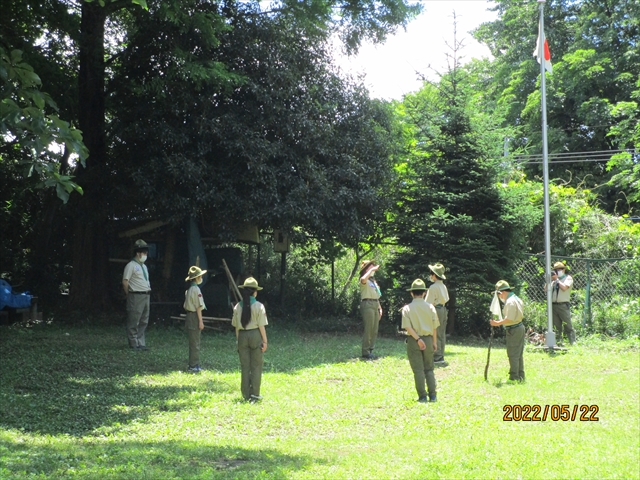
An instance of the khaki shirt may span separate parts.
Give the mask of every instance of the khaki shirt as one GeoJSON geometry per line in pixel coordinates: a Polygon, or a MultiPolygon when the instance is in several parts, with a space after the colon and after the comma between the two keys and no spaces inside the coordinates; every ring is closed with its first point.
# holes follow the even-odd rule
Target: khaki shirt
{"type": "Polygon", "coordinates": [[[556,291],[557,280],[552,282],[552,303],[560,303],[569,302],[573,283],[573,278],[569,275],[565,275],[564,277],[559,279],[563,284],[570,287],[563,291],[559,286],[556,291]]]}
{"type": "Polygon", "coordinates": [[[200,306],[205,311],[206,307],[200,288],[193,282],[189,289],[185,291],[185,301],[182,307],[187,311],[192,312],[196,312],[200,306]]]}
{"type": "Polygon", "coordinates": [[[448,290],[444,284],[441,280],[437,280],[427,289],[426,301],[434,305],[445,305],[449,300],[448,290]]]}
{"type": "Polygon", "coordinates": [[[433,335],[437,328],[440,324],[435,307],[421,298],[414,298],[410,304],[404,306],[402,310],[402,328],[411,327],[418,335],[423,336],[433,335]]]}
{"type": "Polygon", "coordinates": [[[151,290],[147,265],[141,264],[134,260],[131,260],[125,267],[123,275],[123,280],[128,280],[129,284],[128,285],[129,291],[140,292],[147,292],[151,290]]]}
{"type": "Polygon", "coordinates": [[[505,320],[504,326],[516,325],[522,321],[523,317],[523,303],[521,299],[511,292],[507,298],[505,304],[503,308],[503,318],[509,320],[508,324],[505,320]]]}
{"type": "Polygon", "coordinates": [[[376,282],[373,279],[369,278],[365,284],[360,283],[360,291],[362,300],[367,299],[372,299],[377,300],[380,298],[379,289],[376,282]]]}
{"type": "Polygon", "coordinates": [[[260,326],[264,326],[268,325],[265,307],[262,303],[256,301],[251,303],[251,318],[245,329],[242,327],[241,318],[243,306],[242,305],[243,302],[239,302],[234,308],[232,320],[232,324],[236,329],[245,330],[250,330],[258,328],[260,326]]]}

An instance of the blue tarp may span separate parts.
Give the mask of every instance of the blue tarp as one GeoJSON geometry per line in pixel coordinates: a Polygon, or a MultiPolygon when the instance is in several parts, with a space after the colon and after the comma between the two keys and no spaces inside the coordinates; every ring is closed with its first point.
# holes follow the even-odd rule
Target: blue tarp
{"type": "Polygon", "coordinates": [[[0,310],[6,306],[12,308],[27,308],[31,306],[32,294],[31,296],[28,291],[20,294],[13,293],[11,285],[3,279],[0,279],[0,310]]]}

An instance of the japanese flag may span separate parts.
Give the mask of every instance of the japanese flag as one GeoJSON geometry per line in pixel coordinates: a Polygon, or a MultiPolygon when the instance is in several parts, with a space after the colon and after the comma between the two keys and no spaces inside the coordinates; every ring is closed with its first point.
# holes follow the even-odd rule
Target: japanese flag
{"type": "Polygon", "coordinates": [[[537,58],[538,63],[541,63],[543,57],[544,59],[544,66],[546,71],[552,73],[551,57],[547,39],[542,28],[539,23],[539,32],[537,40],[536,47],[532,55],[537,58]],[[541,55],[539,51],[541,43],[543,44],[544,55],[541,55]]]}

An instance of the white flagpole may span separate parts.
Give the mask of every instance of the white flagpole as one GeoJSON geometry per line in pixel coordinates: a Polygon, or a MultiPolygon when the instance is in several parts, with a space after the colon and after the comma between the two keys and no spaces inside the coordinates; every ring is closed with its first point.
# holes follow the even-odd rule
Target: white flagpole
{"type": "Polygon", "coordinates": [[[547,305],[548,327],[545,337],[546,346],[550,348],[556,346],[555,335],[553,330],[552,317],[552,299],[551,274],[550,228],[549,176],[548,159],[547,123],[546,100],[546,77],[544,39],[544,5],[546,0],[538,0],[540,13],[539,26],[539,34],[538,57],[540,61],[541,83],[542,132],[543,146],[543,171],[544,193],[544,212],[545,234],[545,282],[547,286],[547,305]]]}

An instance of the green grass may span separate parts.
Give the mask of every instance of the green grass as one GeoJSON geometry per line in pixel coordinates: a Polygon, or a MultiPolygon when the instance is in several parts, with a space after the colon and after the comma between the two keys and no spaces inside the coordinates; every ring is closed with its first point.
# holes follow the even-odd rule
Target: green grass
{"type": "Polygon", "coordinates": [[[438,404],[418,404],[403,341],[399,338],[380,338],[376,350],[383,357],[373,363],[358,361],[360,336],[305,334],[271,326],[268,330],[269,343],[260,405],[241,402],[235,337],[231,334],[204,332],[202,344],[202,364],[207,371],[199,375],[186,375],[187,339],[183,330],[162,327],[148,331],[149,352],[129,351],[125,346],[124,328],[88,328],[39,325],[33,328],[0,328],[0,478],[164,479],[179,478],[403,479],[434,478],[460,479],[469,478],[640,478],[640,347],[637,339],[605,342],[586,338],[568,352],[551,356],[528,347],[525,353],[526,384],[506,383],[508,364],[504,347],[499,341],[492,350],[489,383],[482,380],[488,345],[484,342],[454,341],[447,348],[449,367],[436,370],[438,404]],[[504,404],[599,405],[598,422],[503,422],[504,404]]]}

